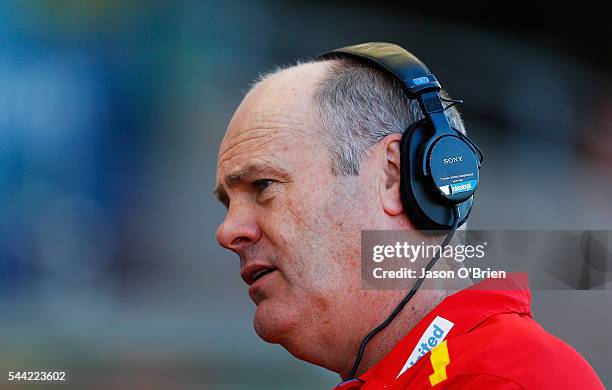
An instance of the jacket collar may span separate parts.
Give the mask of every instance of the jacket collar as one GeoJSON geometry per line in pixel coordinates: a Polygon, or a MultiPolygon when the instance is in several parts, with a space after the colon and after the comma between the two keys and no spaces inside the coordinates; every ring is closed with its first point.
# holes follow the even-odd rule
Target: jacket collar
{"type": "Polygon", "coordinates": [[[384,383],[392,383],[399,374],[423,335],[437,317],[441,317],[453,324],[445,339],[449,339],[468,332],[490,317],[498,314],[509,313],[515,313],[531,316],[530,303],[531,296],[529,291],[527,275],[520,273],[508,273],[505,279],[487,279],[447,297],[430,312],[412,329],[406,335],[385,357],[363,374],[356,380],[344,382],[338,385],[337,389],[349,389],[352,385],[357,388],[365,382],[384,383]]]}

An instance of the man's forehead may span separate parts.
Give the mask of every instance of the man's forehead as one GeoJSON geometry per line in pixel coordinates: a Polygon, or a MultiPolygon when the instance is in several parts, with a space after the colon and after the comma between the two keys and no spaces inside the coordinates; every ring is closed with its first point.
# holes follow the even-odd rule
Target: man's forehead
{"type": "MultiPolygon", "coordinates": [[[[312,102],[312,96],[316,88],[327,72],[329,65],[317,62],[299,65],[279,71],[268,76],[254,86],[247,94],[236,111],[232,121],[267,118],[274,119],[286,117],[290,119],[295,115],[303,115],[311,110],[312,102]]],[[[229,123],[231,132],[233,123],[229,123]]]]}
{"type": "Polygon", "coordinates": [[[253,149],[265,147],[273,147],[286,142],[296,141],[297,137],[311,137],[315,135],[315,126],[312,113],[312,95],[316,87],[325,73],[327,66],[319,63],[301,65],[283,70],[266,78],[255,86],[245,97],[232,118],[221,146],[219,153],[220,163],[225,154],[231,154],[236,149],[253,149]]]}

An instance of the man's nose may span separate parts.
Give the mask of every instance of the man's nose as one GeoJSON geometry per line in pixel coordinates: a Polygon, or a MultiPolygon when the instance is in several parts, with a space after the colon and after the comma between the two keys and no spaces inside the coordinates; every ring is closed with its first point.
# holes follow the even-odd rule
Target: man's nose
{"type": "Polygon", "coordinates": [[[253,214],[235,207],[231,206],[223,222],[218,228],[216,232],[216,238],[220,245],[235,252],[239,252],[249,246],[257,242],[261,237],[261,231],[253,214]]]}

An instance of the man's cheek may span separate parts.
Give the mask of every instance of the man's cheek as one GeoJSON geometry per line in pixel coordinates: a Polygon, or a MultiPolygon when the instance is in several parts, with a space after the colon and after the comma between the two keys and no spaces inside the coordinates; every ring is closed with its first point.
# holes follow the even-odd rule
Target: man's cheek
{"type": "Polygon", "coordinates": [[[264,230],[268,231],[274,238],[275,243],[282,248],[302,247],[309,244],[308,237],[317,230],[316,223],[322,219],[322,211],[311,204],[309,199],[299,199],[287,197],[275,205],[273,210],[264,215],[260,218],[261,224],[264,230]]]}

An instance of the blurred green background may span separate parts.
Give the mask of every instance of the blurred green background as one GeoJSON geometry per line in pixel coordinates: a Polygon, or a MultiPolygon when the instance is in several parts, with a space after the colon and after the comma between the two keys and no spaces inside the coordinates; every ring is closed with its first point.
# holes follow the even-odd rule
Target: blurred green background
{"type": "MultiPolygon", "coordinates": [[[[280,347],[259,341],[250,324],[254,307],[240,278],[237,258],[217,246],[213,235],[225,212],[212,196],[218,146],[231,116],[252,79],[260,72],[346,44],[378,40],[395,42],[418,54],[454,97],[466,100],[462,110],[469,132],[487,155],[477,202],[470,221],[471,228],[610,229],[612,224],[612,53],[604,40],[612,30],[603,13],[584,3],[571,9],[473,4],[455,5],[333,1],[20,1],[0,2],[0,388],[9,370],[68,369],[72,388],[168,389],[173,388],[250,389],[300,389],[331,388],[340,380],[337,375],[296,360],[280,347]]],[[[612,297],[609,284],[598,291],[534,291],[533,313],[544,327],[570,343],[586,357],[607,385],[612,384],[612,341],[607,333],[612,323],[612,297]]]]}

